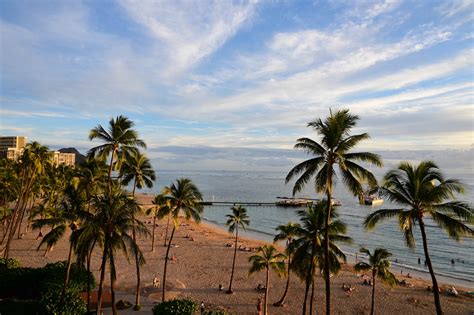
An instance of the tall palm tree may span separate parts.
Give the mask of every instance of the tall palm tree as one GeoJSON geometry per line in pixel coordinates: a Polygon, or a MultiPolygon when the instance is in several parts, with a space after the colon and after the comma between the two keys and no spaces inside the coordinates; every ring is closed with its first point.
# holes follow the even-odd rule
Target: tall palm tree
{"type": "MultiPolygon", "coordinates": [[[[321,138],[320,143],[309,138],[299,138],[294,148],[303,150],[314,157],[296,165],[288,174],[286,178],[286,183],[300,175],[294,185],[293,194],[300,192],[309,180],[314,176],[314,186],[317,193],[325,193],[327,200],[332,200],[334,183],[337,178],[334,167],[338,165],[343,182],[354,196],[358,196],[363,192],[362,181],[372,186],[376,186],[376,179],[371,172],[355,162],[363,162],[379,166],[383,166],[379,156],[369,152],[350,152],[358,143],[369,138],[367,133],[352,135],[351,132],[359,120],[358,116],[350,114],[349,110],[345,109],[334,112],[330,111],[330,115],[324,120],[320,118],[308,123],[308,127],[312,127],[321,138]]],[[[330,292],[329,261],[327,260],[325,264],[326,310],[326,314],[330,315],[330,292]]],[[[330,224],[331,203],[327,203],[326,226],[330,224]]],[[[326,233],[325,238],[328,242],[324,245],[325,257],[329,259],[329,238],[326,233]]]]}
{"type": "Polygon", "coordinates": [[[37,142],[33,142],[27,144],[23,153],[20,159],[20,185],[18,198],[15,206],[12,212],[11,218],[6,231],[3,233],[8,233],[3,251],[4,258],[8,258],[11,242],[15,232],[19,227],[22,214],[26,207],[33,187],[38,178],[45,172],[46,166],[52,162],[52,156],[47,147],[42,145],[37,142]]]}
{"type": "Polygon", "coordinates": [[[267,315],[268,313],[267,300],[269,284],[269,273],[270,269],[275,270],[279,276],[283,276],[285,273],[285,266],[284,259],[287,257],[283,254],[277,252],[276,248],[272,245],[265,245],[257,248],[257,253],[260,253],[260,255],[254,255],[250,256],[248,260],[251,263],[251,267],[249,271],[249,274],[263,270],[267,271],[266,272],[265,290],[264,299],[264,314],[267,315]]]}
{"type": "Polygon", "coordinates": [[[284,225],[280,225],[275,229],[279,232],[274,238],[274,242],[285,240],[286,242],[286,250],[285,248],[287,259],[287,281],[284,293],[280,300],[273,305],[275,306],[283,306],[289,289],[290,279],[290,268],[292,259],[292,255],[295,249],[293,241],[295,236],[297,236],[298,229],[301,228],[299,224],[291,222],[284,225]]]}
{"type": "Polygon", "coordinates": [[[304,279],[306,283],[305,290],[305,296],[303,306],[303,314],[306,314],[306,307],[310,286],[313,288],[311,293],[310,302],[310,314],[312,314],[313,308],[314,284],[314,279],[316,267],[318,266],[325,278],[327,270],[332,274],[337,274],[341,268],[340,260],[346,262],[346,257],[336,243],[345,243],[350,244],[353,240],[349,237],[344,235],[346,232],[346,226],[338,217],[337,212],[331,210],[331,220],[328,226],[326,226],[326,218],[327,200],[323,200],[315,204],[310,206],[305,210],[298,211],[301,223],[301,227],[296,230],[297,237],[294,241],[295,251],[292,263],[292,268],[300,278],[304,279]],[[326,242],[326,237],[329,237],[329,259],[326,259],[326,252],[324,246],[326,242]],[[325,268],[326,261],[329,261],[329,267],[325,268]]]}
{"type": "MultiPolygon", "coordinates": [[[[153,198],[152,203],[154,206],[150,208],[146,211],[146,215],[150,215],[153,211],[153,221],[152,238],[151,251],[154,252],[155,235],[156,219],[157,218],[162,218],[166,215],[168,215],[168,219],[170,213],[168,204],[164,193],[160,193],[162,194],[155,195],[154,200],[153,198]]],[[[165,237],[165,244],[166,242],[166,235],[165,237]]],[[[169,219],[168,222],[169,224],[169,219]]]]}
{"type": "Polygon", "coordinates": [[[122,251],[128,260],[128,253],[138,254],[139,261],[142,265],[145,261],[142,252],[131,235],[132,230],[142,235],[148,235],[149,232],[141,221],[135,218],[136,213],[140,211],[140,207],[135,199],[128,197],[126,193],[116,182],[112,182],[111,189],[100,195],[93,197],[93,207],[96,211],[87,223],[85,223],[85,228],[82,232],[78,242],[84,242],[90,245],[91,239],[95,239],[103,250],[100,271],[100,277],[97,307],[97,313],[100,314],[102,306],[102,294],[105,276],[106,263],[109,262],[110,278],[111,298],[113,314],[116,314],[115,296],[114,285],[116,279],[115,256],[117,250],[122,251]]]}
{"type": "Polygon", "coordinates": [[[49,233],[47,233],[41,241],[37,249],[39,250],[43,244],[46,244],[49,249],[56,244],[61,239],[62,239],[68,229],[71,231],[69,249],[63,287],[60,301],[60,305],[63,304],[68,284],[74,248],[76,244],[78,236],[78,229],[81,223],[81,219],[85,213],[85,202],[80,193],[72,185],[68,185],[64,190],[65,195],[55,216],[51,218],[38,219],[33,222],[33,229],[49,226],[52,228],[49,233]]]}
{"type": "Polygon", "coordinates": [[[226,215],[228,219],[226,223],[229,232],[232,233],[235,231],[235,238],[234,253],[229,288],[226,293],[231,294],[233,293],[232,288],[233,279],[235,267],[235,263],[237,250],[239,225],[244,230],[250,223],[246,208],[245,208],[240,205],[231,207],[232,214],[226,215]]]}
{"type": "MultiPolygon", "coordinates": [[[[132,196],[135,197],[135,192],[136,188],[142,189],[145,186],[149,188],[153,187],[153,183],[156,178],[155,173],[149,159],[145,155],[138,151],[132,151],[125,159],[121,169],[119,177],[121,178],[122,185],[127,186],[132,180],[133,182],[132,196]]],[[[135,296],[135,304],[134,309],[139,311],[140,307],[140,267],[138,255],[135,255],[137,282],[135,296]]],[[[134,228],[132,232],[133,239],[136,243],[136,236],[134,228]]]]}
{"type": "Polygon", "coordinates": [[[97,126],[90,131],[89,138],[91,140],[98,139],[105,143],[89,150],[88,155],[90,157],[100,157],[103,159],[107,158],[110,153],[110,162],[108,175],[110,183],[111,179],[111,174],[114,162],[118,155],[125,155],[132,152],[136,152],[138,147],[146,148],[146,144],[142,140],[138,139],[138,133],[133,129],[134,123],[125,116],[120,115],[115,118],[112,118],[109,122],[109,127],[107,131],[100,125],[97,126]]]}
{"type": "Polygon", "coordinates": [[[167,266],[169,258],[169,253],[172,241],[175,231],[179,225],[179,217],[180,213],[184,214],[186,220],[193,219],[196,223],[200,223],[201,219],[201,214],[203,211],[203,206],[201,205],[202,197],[201,193],[192,181],[187,178],[181,178],[164,189],[172,220],[173,226],[165,257],[162,287],[162,301],[165,301],[167,266]]]}
{"type": "Polygon", "coordinates": [[[383,248],[376,248],[372,255],[369,250],[365,248],[361,248],[360,252],[367,255],[369,259],[368,263],[364,262],[360,262],[355,265],[354,268],[357,271],[372,271],[372,293],[371,310],[370,314],[374,315],[376,276],[383,282],[392,286],[396,285],[398,281],[394,275],[390,271],[390,262],[388,259],[392,254],[383,248]]]}
{"type": "Polygon", "coordinates": [[[429,217],[452,238],[459,242],[461,236],[468,235],[474,235],[473,229],[466,225],[462,221],[472,224],[474,220],[473,211],[467,203],[453,200],[456,193],[462,193],[464,189],[462,184],[458,180],[452,179],[445,179],[438,167],[433,161],[423,161],[418,166],[414,166],[408,162],[403,162],[395,169],[390,170],[384,177],[383,186],[380,190],[380,194],[404,208],[398,209],[382,209],[374,212],[366,218],[364,224],[367,229],[372,229],[381,221],[392,218],[397,216],[399,227],[405,237],[406,245],[410,248],[415,248],[415,240],[413,234],[414,227],[418,224],[421,234],[425,258],[432,280],[436,311],[438,315],[442,314],[442,310],[439,296],[438,285],[430,258],[425,227],[425,218],[429,217]]]}

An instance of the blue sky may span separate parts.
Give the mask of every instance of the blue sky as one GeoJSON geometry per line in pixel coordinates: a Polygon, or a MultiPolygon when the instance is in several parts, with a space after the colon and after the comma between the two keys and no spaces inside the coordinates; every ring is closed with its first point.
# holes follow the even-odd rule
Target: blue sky
{"type": "Polygon", "coordinates": [[[141,137],[148,143],[150,156],[163,162],[185,160],[192,151],[196,158],[203,150],[225,152],[220,158],[210,156],[205,165],[240,169],[246,162],[231,161],[227,155],[248,150],[268,162],[261,150],[268,152],[287,152],[301,136],[315,137],[306,122],[328,115],[328,108],[348,108],[362,118],[356,131],[369,132],[372,138],[360,148],[375,150],[438,150],[453,149],[473,152],[473,108],[474,60],[473,39],[474,1],[407,1],[397,0],[375,1],[161,1],[24,1],[2,0],[0,4],[0,135],[23,135],[53,147],[74,146],[84,151],[96,144],[87,140],[88,131],[98,124],[106,125],[111,116],[123,114],[134,120],[141,137]]]}

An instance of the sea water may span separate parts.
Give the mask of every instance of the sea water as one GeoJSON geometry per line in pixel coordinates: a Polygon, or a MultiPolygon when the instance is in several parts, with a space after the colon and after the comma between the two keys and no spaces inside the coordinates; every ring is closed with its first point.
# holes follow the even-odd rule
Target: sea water
{"type": "MultiPolygon", "coordinates": [[[[334,197],[343,204],[336,208],[341,220],[347,224],[347,235],[353,239],[353,244],[341,246],[348,258],[353,261],[357,252],[362,245],[372,251],[377,247],[384,247],[393,254],[392,258],[393,264],[406,272],[415,271],[423,273],[427,272],[424,262],[423,248],[418,227],[415,228],[416,248],[410,249],[406,246],[403,235],[398,228],[396,219],[386,221],[380,224],[372,231],[364,230],[363,223],[365,217],[377,209],[400,208],[398,206],[385,201],[383,205],[375,207],[358,204],[358,199],[349,194],[342,183],[336,183],[334,197]]],[[[273,202],[278,201],[277,196],[292,196],[292,183],[285,184],[285,172],[225,171],[158,171],[158,180],[153,189],[145,192],[152,193],[158,193],[162,188],[178,178],[187,177],[193,181],[202,193],[204,201],[259,202],[273,202]]],[[[427,218],[426,223],[429,251],[436,274],[461,281],[457,283],[474,287],[474,238],[464,238],[460,243],[453,240],[431,220],[427,218]]],[[[276,233],[275,228],[280,225],[290,222],[299,222],[297,211],[305,208],[287,208],[271,206],[246,206],[250,220],[250,225],[243,235],[271,242],[276,233]]],[[[205,206],[203,219],[225,229],[226,215],[231,213],[229,205],[205,206]]],[[[465,174],[447,174],[451,178],[458,178],[466,185],[466,193],[458,198],[473,204],[474,181],[472,177],[465,174]]],[[[322,198],[314,192],[313,183],[309,182],[305,188],[297,197],[322,198]]]]}

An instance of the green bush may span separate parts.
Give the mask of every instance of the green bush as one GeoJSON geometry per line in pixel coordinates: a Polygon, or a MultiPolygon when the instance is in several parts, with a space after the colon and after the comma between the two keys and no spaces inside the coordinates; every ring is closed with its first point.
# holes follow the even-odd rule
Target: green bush
{"type": "Polygon", "coordinates": [[[5,269],[10,269],[19,268],[20,266],[21,265],[19,260],[12,258],[0,258],[0,270],[5,269]]]}
{"type": "Polygon", "coordinates": [[[116,304],[117,309],[120,310],[124,310],[129,308],[133,305],[128,301],[124,300],[119,300],[116,304]]]}
{"type": "Polygon", "coordinates": [[[55,315],[75,315],[86,314],[87,310],[86,303],[78,296],[77,291],[67,290],[65,295],[64,302],[60,305],[60,300],[62,291],[62,287],[51,287],[41,298],[40,302],[46,314],[55,315]]]}
{"type": "Polygon", "coordinates": [[[198,310],[198,304],[193,301],[189,299],[175,299],[163,302],[162,302],[154,306],[152,310],[154,315],[191,315],[198,310]]]}

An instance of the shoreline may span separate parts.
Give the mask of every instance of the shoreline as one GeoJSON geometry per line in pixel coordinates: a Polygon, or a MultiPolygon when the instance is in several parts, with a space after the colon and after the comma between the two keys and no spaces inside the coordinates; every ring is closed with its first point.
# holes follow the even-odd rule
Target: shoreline
{"type": "MultiPolygon", "coordinates": [[[[413,277],[422,279],[422,280],[431,282],[431,276],[428,270],[421,270],[415,266],[391,262],[391,270],[395,275],[399,275],[403,271],[406,275],[407,271],[413,277]]],[[[474,281],[466,280],[460,277],[456,277],[435,272],[436,278],[440,283],[453,285],[457,287],[458,286],[468,289],[474,289],[474,281]]],[[[253,241],[269,243],[274,243],[258,236],[263,235],[267,235],[257,231],[253,232],[244,231],[246,232],[240,232],[243,237],[249,241],[253,241]]],[[[353,267],[356,263],[355,257],[357,252],[349,252],[344,250],[343,251],[347,258],[347,264],[353,267]]],[[[224,227],[214,221],[206,219],[202,220],[207,224],[223,233],[228,233],[224,227]]],[[[278,244],[275,246],[281,250],[285,248],[278,244]]]]}

